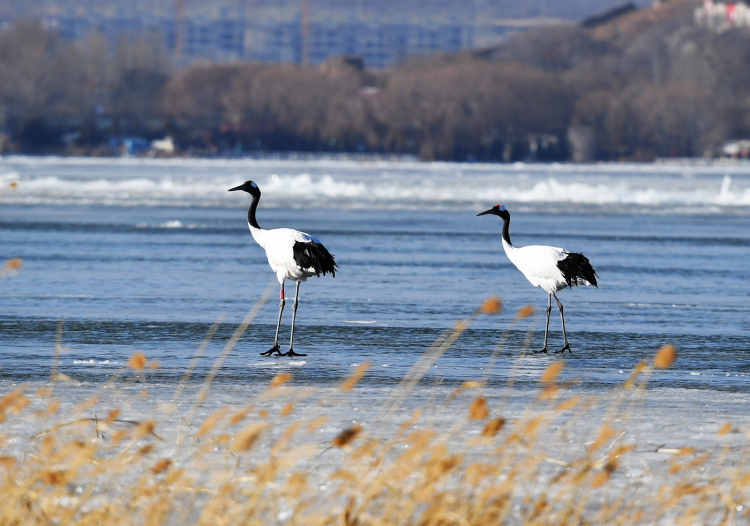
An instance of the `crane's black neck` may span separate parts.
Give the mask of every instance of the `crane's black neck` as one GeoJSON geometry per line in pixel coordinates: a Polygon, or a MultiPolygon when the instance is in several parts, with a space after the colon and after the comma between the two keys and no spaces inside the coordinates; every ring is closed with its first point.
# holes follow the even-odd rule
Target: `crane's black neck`
{"type": "Polygon", "coordinates": [[[509,230],[510,216],[509,212],[502,210],[498,215],[503,221],[502,237],[509,245],[513,245],[512,244],[509,234],[509,230]]]}
{"type": "Polygon", "coordinates": [[[257,207],[260,197],[260,193],[256,194],[251,194],[252,198],[252,202],[249,208],[248,213],[247,219],[250,226],[254,228],[261,229],[257,222],[256,217],[256,211],[257,207]]]}

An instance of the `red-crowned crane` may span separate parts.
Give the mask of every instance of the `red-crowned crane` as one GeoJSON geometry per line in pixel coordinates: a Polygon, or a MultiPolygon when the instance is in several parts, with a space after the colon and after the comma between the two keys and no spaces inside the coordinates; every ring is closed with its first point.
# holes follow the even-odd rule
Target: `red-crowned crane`
{"type": "Polygon", "coordinates": [[[567,350],[571,352],[566,333],[562,305],[555,293],[565,288],[580,285],[593,285],[598,288],[597,281],[597,274],[591,265],[587,257],[579,253],[572,253],[562,248],[536,245],[521,247],[514,247],[509,236],[510,213],[503,205],[496,205],[490,209],[480,213],[476,216],[490,214],[499,216],[503,220],[502,239],[503,247],[508,258],[524,275],[532,285],[542,288],[548,293],[548,304],[546,310],[546,321],[544,343],[543,349],[535,352],[547,353],[547,342],[552,296],[557,303],[561,317],[564,339],[564,345],[562,349],[552,352],[561,353],[567,350]]]}
{"type": "Polygon", "coordinates": [[[270,350],[260,354],[264,356],[307,356],[293,352],[293,340],[300,284],[313,275],[318,276],[330,273],[334,278],[337,267],[334,258],[318,239],[306,233],[286,228],[266,230],[259,227],[256,218],[256,209],[262,193],[255,182],[249,180],[242,184],[227,191],[241,190],[250,194],[252,199],[247,218],[249,228],[254,239],[266,252],[268,261],[280,284],[279,314],[273,346],[270,350]],[[278,341],[280,323],[285,303],[284,292],[284,284],[287,279],[296,282],[296,291],[293,306],[293,314],[289,350],[285,353],[280,353],[278,341]]]}

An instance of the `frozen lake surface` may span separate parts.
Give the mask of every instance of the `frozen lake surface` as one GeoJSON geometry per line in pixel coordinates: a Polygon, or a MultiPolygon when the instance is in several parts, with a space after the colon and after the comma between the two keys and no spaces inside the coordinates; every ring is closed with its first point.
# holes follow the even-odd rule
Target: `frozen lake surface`
{"type": "MultiPolygon", "coordinates": [[[[369,375],[372,382],[391,383],[399,379],[440,331],[470,312],[488,295],[499,294],[506,305],[502,316],[479,319],[434,371],[446,381],[463,381],[480,375],[486,356],[518,308],[530,302],[542,314],[547,299],[509,263],[500,245],[500,220],[473,215],[500,201],[512,212],[511,234],[516,245],[548,244],[587,254],[601,278],[599,290],[587,287],[560,292],[574,353],[566,355],[566,371],[584,386],[610,386],[661,345],[672,341],[680,352],[675,368],[654,378],[654,385],[722,391],[744,390],[750,370],[748,350],[750,270],[746,262],[750,245],[750,166],[617,165],[476,165],[335,161],[73,159],[10,157],[0,160],[0,179],[17,184],[0,192],[0,230],[4,257],[21,257],[26,264],[20,274],[2,281],[0,379],[26,381],[46,376],[56,320],[65,320],[63,369],[73,377],[97,382],[138,349],[160,362],[163,376],[177,379],[213,321],[222,313],[226,316],[200,365],[206,369],[236,326],[273,278],[262,251],[248,233],[244,215],[249,196],[225,191],[248,177],[258,182],[263,192],[258,217],[263,228],[286,226],[313,233],[335,254],[341,269],[336,278],[311,279],[301,287],[298,346],[310,356],[295,363],[299,382],[329,383],[346,375],[351,363],[370,360],[379,367],[369,375]]],[[[257,356],[272,340],[278,306],[274,299],[266,305],[219,375],[219,382],[252,382],[267,378],[270,368],[291,366],[257,356]]],[[[503,361],[514,357],[528,325],[513,330],[503,361]]],[[[552,357],[527,358],[523,369],[534,376],[552,357]]],[[[558,344],[559,317],[552,313],[552,346],[558,344]]],[[[492,380],[504,381],[502,362],[492,380]]],[[[541,346],[540,330],[531,347],[541,346]]]]}
{"type": "MultiPolygon", "coordinates": [[[[514,395],[520,405],[537,388],[540,373],[558,357],[566,362],[561,376],[574,394],[610,397],[640,360],[650,360],[661,344],[674,343],[679,355],[672,368],[653,374],[639,421],[639,441],[656,445],[694,440],[708,447],[720,443],[715,431],[726,420],[746,430],[750,423],[746,394],[750,373],[750,286],[750,168],[746,165],[474,165],[336,161],[67,159],[13,157],[0,159],[0,235],[3,258],[22,257],[23,270],[0,281],[0,396],[20,384],[40,385],[48,383],[57,321],[64,322],[59,370],[81,385],[71,392],[95,390],[137,351],[160,365],[145,377],[122,380],[151,390],[156,399],[168,399],[212,323],[222,314],[224,319],[200,360],[186,391],[191,397],[238,324],[274,278],[261,249],[254,243],[244,220],[249,197],[225,191],[251,177],[263,191],[257,219],[264,228],[289,227],[313,233],[332,251],[341,269],[335,278],[312,278],[302,286],[294,349],[309,356],[292,360],[259,357],[271,345],[278,311],[274,292],[217,375],[205,411],[220,401],[251,399],[276,373],[290,372],[292,386],[329,389],[366,360],[373,364],[359,386],[368,394],[358,411],[371,412],[445,328],[470,314],[488,295],[500,295],[505,306],[501,315],[480,317],[428,373],[409,404],[429,403],[435,392],[448,393],[464,381],[480,379],[503,330],[510,329],[508,341],[489,377],[488,397],[498,396],[516,364],[514,395]],[[541,347],[546,294],[530,285],[505,257],[500,241],[501,221],[473,215],[497,203],[504,203],[512,213],[511,234],[516,245],[549,244],[587,255],[600,276],[600,288],[585,287],[560,292],[573,354],[519,356],[528,329],[537,328],[530,349],[541,347]],[[514,314],[527,303],[535,307],[536,315],[510,327],[514,314]]],[[[552,311],[550,348],[562,345],[558,313],[552,311]]],[[[333,406],[330,413],[342,423],[352,419],[351,406],[333,406]]],[[[287,341],[291,310],[288,305],[282,327],[282,348],[287,341]]]]}

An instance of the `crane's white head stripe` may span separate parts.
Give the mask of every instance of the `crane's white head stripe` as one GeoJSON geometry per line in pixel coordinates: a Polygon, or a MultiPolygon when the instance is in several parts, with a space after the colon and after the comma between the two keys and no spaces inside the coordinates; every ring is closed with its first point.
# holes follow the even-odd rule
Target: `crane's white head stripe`
{"type": "Polygon", "coordinates": [[[251,187],[252,186],[254,188],[258,188],[257,184],[253,181],[248,181],[251,187]]]}
{"type": "Polygon", "coordinates": [[[498,204],[494,206],[500,211],[507,211],[507,209],[502,204],[498,204]]]}

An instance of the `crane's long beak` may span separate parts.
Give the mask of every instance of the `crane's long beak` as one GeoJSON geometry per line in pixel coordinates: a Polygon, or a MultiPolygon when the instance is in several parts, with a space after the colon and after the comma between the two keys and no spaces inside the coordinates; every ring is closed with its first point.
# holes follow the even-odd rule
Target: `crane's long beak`
{"type": "Polygon", "coordinates": [[[480,216],[492,213],[494,210],[494,208],[492,208],[490,209],[480,213],[476,214],[476,216],[480,216]]]}
{"type": "Polygon", "coordinates": [[[242,190],[244,185],[245,184],[232,188],[227,191],[233,191],[242,190]]]}

